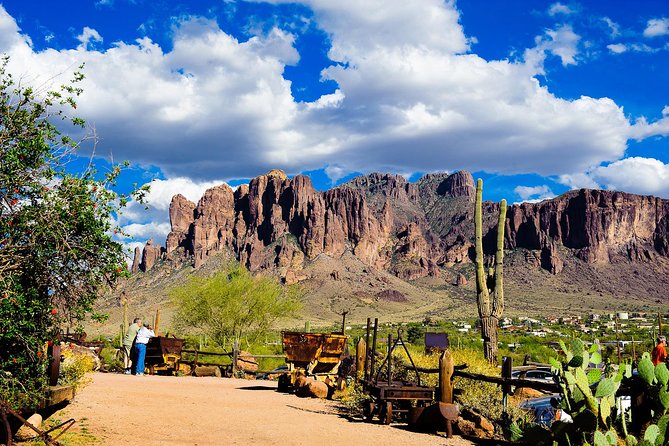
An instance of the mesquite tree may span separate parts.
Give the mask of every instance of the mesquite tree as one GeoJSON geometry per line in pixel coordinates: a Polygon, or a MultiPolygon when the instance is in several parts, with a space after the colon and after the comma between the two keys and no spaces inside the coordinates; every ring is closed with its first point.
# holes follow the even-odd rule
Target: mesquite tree
{"type": "Polygon", "coordinates": [[[482,215],[482,180],[478,178],[476,188],[475,215],[475,234],[477,303],[485,358],[492,363],[497,363],[498,324],[504,309],[503,275],[504,235],[504,229],[507,205],[505,200],[500,201],[500,210],[497,228],[497,240],[494,266],[487,274],[484,265],[482,215]]]}

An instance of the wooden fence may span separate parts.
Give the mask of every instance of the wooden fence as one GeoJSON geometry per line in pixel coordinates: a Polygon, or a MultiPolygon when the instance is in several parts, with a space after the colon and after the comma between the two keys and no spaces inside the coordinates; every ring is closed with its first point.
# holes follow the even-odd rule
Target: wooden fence
{"type": "MultiPolygon", "coordinates": [[[[238,370],[238,359],[242,358],[281,358],[285,359],[287,357],[283,354],[278,355],[266,354],[261,354],[241,353],[238,342],[234,342],[232,351],[228,352],[210,352],[197,349],[182,349],[181,352],[187,354],[194,355],[194,359],[190,361],[181,360],[182,363],[188,364],[194,367],[201,366],[216,366],[228,368],[232,375],[236,374],[238,370]],[[199,356],[204,356],[225,357],[230,358],[230,364],[223,364],[211,362],[201,361],[199,356]]],[[[253,373],[268,373],[272,370],[258,370],[253,373]]]]}

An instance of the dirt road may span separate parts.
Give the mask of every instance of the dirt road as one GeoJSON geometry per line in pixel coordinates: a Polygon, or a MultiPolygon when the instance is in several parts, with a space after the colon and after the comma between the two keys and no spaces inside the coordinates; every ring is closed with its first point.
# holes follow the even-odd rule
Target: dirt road
{"type": "Polygon", "coordinates": [[[293,395],[275,392],[276,384],[268,381],[252,381],[235,379],[123,375],[98,373],[94,375],[92,383],[80,391],[73,403],[55,416],[61,419],[72,417],[80,421],[78,429],[84,429],[94,435],[98,444],[143,446],[160,445],[298,445],[323,446],[338,445],[444,445],[461,446],[473,444],[458,438],[448,439],[434,435],[409,432],[401,424],[388,426],[351,421],[339,415],[334,402],[299,398],[293,395]]]}

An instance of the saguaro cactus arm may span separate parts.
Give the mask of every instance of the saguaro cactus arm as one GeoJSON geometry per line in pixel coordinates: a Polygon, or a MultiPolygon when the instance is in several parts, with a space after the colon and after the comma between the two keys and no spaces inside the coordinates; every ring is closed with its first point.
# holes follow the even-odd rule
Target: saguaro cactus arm
{"type": "Polygon", "coordinates": [[[504,241],[504,233],[507,205],[506,200],[502,199],[500,203],[500,207],[497,231],[497,242],[495,258],[495,294],[492,305],[492,315],[498,319],[502,316],[504,309],[503,273],[504,241]]]}

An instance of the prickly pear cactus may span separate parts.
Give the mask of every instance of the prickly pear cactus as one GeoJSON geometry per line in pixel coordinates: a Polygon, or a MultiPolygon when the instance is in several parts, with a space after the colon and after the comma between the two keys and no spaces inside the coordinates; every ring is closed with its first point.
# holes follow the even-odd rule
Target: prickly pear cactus
{"type": "Polygon", "coordinates": [[[646,352],[638,364],[638,374],[643,385],[647,403],[652,405],[654,417],[651,424],[644,430],[642,438],[638,439],[628,432],[629,414],[621,413],[616,406],[616,395],[623,379],[632,377],[632,368],[630,364],[615,366],[608,364],[602,367],[602,358],[595,344],[588,350],[581,340],[575,338],[568,347],[562,340],[560,345],[564,354],[564,363],[551,358],[552,371],[562,390],[562,396],[555,406],[571,415],[573,422],[569,423],[558,421],[554,422],[550,430],[533,427],[524,430],[521,439],[526,443],[540,445],[570,445],[607,446],[611,445],[646,446],[669,446],[669,414],[667,414],[669,407],[669,370],[664,363],[654,367],[649,356],[646,352]]]}

